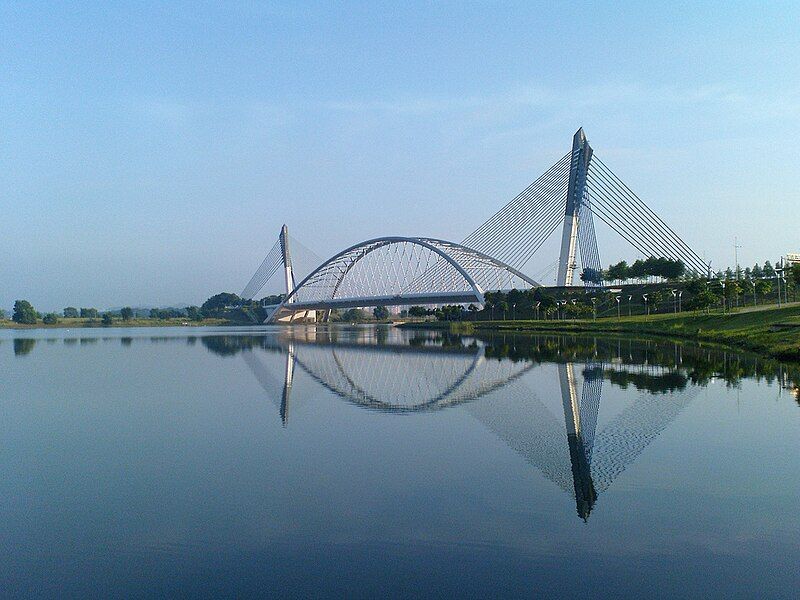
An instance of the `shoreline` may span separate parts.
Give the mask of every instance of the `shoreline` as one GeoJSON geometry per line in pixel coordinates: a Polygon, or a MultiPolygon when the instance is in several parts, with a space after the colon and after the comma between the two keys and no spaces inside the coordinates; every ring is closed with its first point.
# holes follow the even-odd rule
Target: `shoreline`
{"type": "Polygon", "coordinates": [[[104,325],[99,319],[63,318],[56,323],[48,324],[40,322],[33,324],[22,324],[7,320],[0,321],[0,330],[20,330],[59,329],[92,329],[166,327],[238,326],[238,324],[225,319],[204,319],[200,321],[191,321],[184,319],[167,319],[161,320],[139,319],[133,319],[129,321],[115,320],[109,325],[104,325]]]}
{"type": "Polygon", "coordinates": [[[570,333],[575,334],[587,333],[634,334],[712,343],[727,346],[733,349],[756,353],[779,360],[800,362],[800,302],[784,307],[770,307],[761,309],[726,313],[686,313],[587,320],[555,321],[527,320],[404,323],[397,327],[409,329],[430,329],[445,330],[450,329],[452,323],[469,323],[475,331],[512,332],[570,333]]]}

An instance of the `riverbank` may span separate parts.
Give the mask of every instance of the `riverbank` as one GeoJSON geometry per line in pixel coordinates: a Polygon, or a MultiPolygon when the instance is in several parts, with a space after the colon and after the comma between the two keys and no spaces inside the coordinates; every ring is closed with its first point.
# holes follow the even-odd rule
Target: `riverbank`
{"type": "MultiPolygon", "coordinates": [[[[793,303],[780,308],[774,306],[750,308],[728,313],[686,313],[599,319],[595,320],[545,321],[540,320],[484,321],[470,322],[475,330],[552,332],[557,333],[592,333],[641,334],[688,339],[726,345],[730,347],[753,352],[781,360],[800,361],[800,303],[793,303]]],[[[422,328],[449,329],[450,322],[427,322],[423,323],[408,323],[398,326],[406,328],[422,328]]]]}
{"type": "Polygon", "coordinates": [[[232,325],[227,319],[209,318],[198,321],[194,321],[184,318],[162,319],[134,319],[127,321],[120,319],[114,319],[111,325],[104,325],[100,318],[95,319],[81,318],[60,318],[56,324],[45,324],[40,321],[34,324],[22,324],[7,320],[0,320],[0,329],[17,329],[21,330],[34,329],[88,328],[121,327],[125,328],[148,327],[178,327],[183,326],[194,327],[232,325]]]}

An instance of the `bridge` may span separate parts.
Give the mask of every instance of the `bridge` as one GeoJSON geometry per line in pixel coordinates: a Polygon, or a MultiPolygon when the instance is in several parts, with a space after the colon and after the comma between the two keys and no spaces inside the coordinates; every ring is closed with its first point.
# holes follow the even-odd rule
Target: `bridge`
{"type": "Polygon", "coordinates": [[[268,397],[275,402],[284,426],[288,426],[293,383],[298,370],[341,399],[366,410],[397,414],[422,413],[461,407],[558,487],[573,498],[579,517],[587,520],[600,494],[609,489],[613,483],[689,404],[700,388],[693,387],[673,395],[654,392],[638,395],[598,432],[597,427],[604,379],[623,372],[632,377],[670,378],[676,370],[653,365],[623,364],[616,358],[613,365],[594,359],[579,359],[565,347],[561,361],[554,364],[560,388],[559,415],[553,412],[554,403],[541,400],[526,379],[534,369],[543,369],[538,362],[487,359],[485,347],[476,340],[472,344],[443,346],[430,339],[406,340],[396,330],[379,342],[372,337],[335,339],[327,331],[301,330],[289,334],[264,336],[260,347],[243,350],[242,356],[268,397]]]}
{"type": "Polygon", "coordinates": [[[561,241],[557,265],[557,286],[574,286],[577,272],[586,287],[601,287],[601,263],[595,231],[595,217],[644,256],[663,257],[682,262],[690,272],[707,275],[711,268],[676,232],[629,188],[593,151],[581,128],[573,136],[572,149],[460,243],[424,237],[385,236],[357,243],[322,262],[298,283],[295,279],[287,225],[240,295],[251,300],[280,269],[284,272],[283,301],[267,307],[267,322],[314,320],[319,310],[327,316],[332,309],[360,307],[484,303],[485,291],[527,289],[540,285],[523,271],[533,256],[560,227],[561,241]]]}

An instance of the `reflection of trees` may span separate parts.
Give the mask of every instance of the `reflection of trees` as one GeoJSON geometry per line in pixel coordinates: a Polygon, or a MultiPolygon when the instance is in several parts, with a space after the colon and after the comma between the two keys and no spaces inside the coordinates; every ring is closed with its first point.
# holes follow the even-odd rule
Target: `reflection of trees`
{"type": "Polygon", "coordinates": [[[28,338],[15,338],[13,341],[13,347],[15,356],[23,356],[29,354],[33,349],[35,345],[37,340],[28,338]]]}
{"type": "MultiPolygon", "coordinates": [[[[800,383],[800,364],[788,365],[755,355],[740,354],[722,349],[676,342],[569,336],[541,336],[525,334],[479,335],[484,344],[486,358],[521,360],[530,360],[536,362],[599,362],[609,365],[625,365],[659,367],[676,371],[696,385],[704,386],[713,378],[722,379],[730,386],[738,386],[744,378],[784,385],[800,383]]],[[[681,382],[675,374],[621,373],[621,369],[615,367],[614,372],[605,371],[604,376],[616,385],[633,385],[639,389],[656,392],[685,388],[686,382],[681,382]]]]}
{"type": "Polygon", "coordinates": [[[647,391],[654,394],[659,393],[664,394],[677,391],[683,391],[686,387],[688,383],[688,377],[682,373],[673,371],[663,373],[655,374],[644,372],[633,372],[611,368],[606,368],[602,375],[611,383],[623,389],[627,389],[631,385],[639,391],[647,391]]]}
{"type": "Polygon", "coordinates": [[[201,336],[201,342],[209,351],[220,356],[233,356],[244,350],[250,350],[261,345],[263,338],[255,336],[230,336],[225,335],[221,336],[201,336]]]}

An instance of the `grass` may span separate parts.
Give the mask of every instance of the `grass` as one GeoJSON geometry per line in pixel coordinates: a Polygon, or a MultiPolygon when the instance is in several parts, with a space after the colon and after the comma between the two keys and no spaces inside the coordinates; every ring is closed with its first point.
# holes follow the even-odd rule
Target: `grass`
{"type": "MultiPolygon", "coordinates": [[[[729,312],[662,314],[658,315],[563,321],[518,320],[514,321],[481,321],[473,323],[477,330],[514,331],[631,333],[664,336],[717,343],[744,350],[755,352],[782,360],[800,361],[800,303],[793,303],[780,308],[773,306],[729,312]]],[[[429,327],[447,327],[447,323],[423,325],[429,327]]]]}

